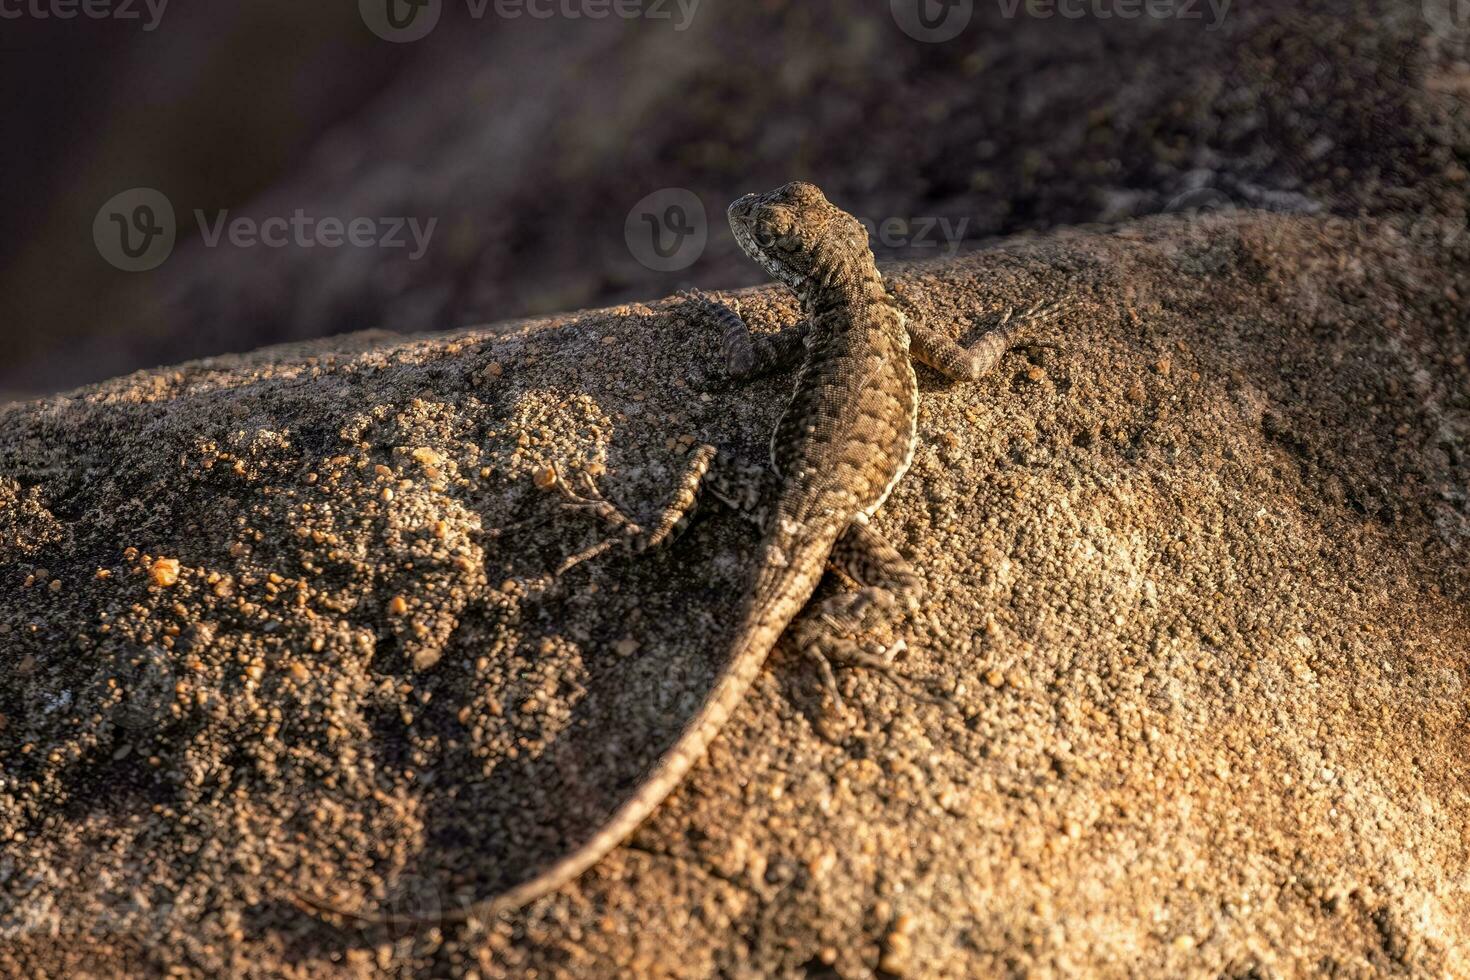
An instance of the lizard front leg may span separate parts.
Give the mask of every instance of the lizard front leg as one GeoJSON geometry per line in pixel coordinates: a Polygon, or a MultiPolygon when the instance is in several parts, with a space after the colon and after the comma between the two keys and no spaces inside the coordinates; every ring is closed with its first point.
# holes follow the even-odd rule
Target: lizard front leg
{"type": "MultiPolygon", "coordinates": [[[[1007,308],[995,325],[974,344],[967,348],[931,326],[890,286],[889,293],[904,312],[913,358],[952,380],[976,381],[988,374],[1010,350],[1029,345],[1018,342],[1023,333],[1055,318],[1064,309],[1060,303],[1041,303],[1019,313],[1007,308]]],[[[1028,346],[1053,346],[1037,344],[1028,346]]]]}
{"type": "Polygon", "coordinates": [[[809,324],[806,320],[784,327],[775,333],[755,333],[730,305],[714,300],[702,293],[694,293],[691,298],[705,316],[722,329],[722,347],[728,379],[737,381],[750,379],[778,371],[793,364],[803,356],[809,324]]]}

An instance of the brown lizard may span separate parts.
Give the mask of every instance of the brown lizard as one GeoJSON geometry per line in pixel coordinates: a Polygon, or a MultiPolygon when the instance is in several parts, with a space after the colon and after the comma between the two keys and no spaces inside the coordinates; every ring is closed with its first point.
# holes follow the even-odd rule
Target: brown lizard
{"type": "Polygon", "coordinates": [[[563,887],[620,844],[662,803],[705,750],[742,699],[782,634],[806,606],[830,565],[861,586],[823,601],[794,631],[799,648],[818,657],[830,685],[832,661],[887,669],[902,642],[885,649],[861,642],[875,616],[917,610],[922,586],[917,572],[868,523],[909,467],[915,450],[918,388],[911,357],[954,379],[975,380],[987,373],[1009,349],[1020,326],[1052,310],[1009,316],[971,348],[961,347],[946,335],[910,318],[885,286],[861,223],[829,202],[811,183],[793,182],[768,193],[742,196],[727,211],[739,247],[801,298],[804,322],[773,335],[755,335],[731,309],[696,296],[706,312],[725,328],[724,351],[731,378],[747,378],[802,358],[793,394],[771,438],[771,470],[723,458],[710,446],[698,446],[669,506],[646,528],[625,516],[590,485],[579,495],[557,476],[556,484],[572,506],[592,511],[621,530],[622,535],[565,561],[562,571],[620,541],[639,551],[671,540],[691,517],[701,490],[761,521],[765,536],[728,665],[674,743],[640,785],[591,839],[533,877],[501,893],[435,916],[364,915],[304,896],[295,897],[305,908],[374,924],[401,925],[454,922],[509,912],[563,887]]]}

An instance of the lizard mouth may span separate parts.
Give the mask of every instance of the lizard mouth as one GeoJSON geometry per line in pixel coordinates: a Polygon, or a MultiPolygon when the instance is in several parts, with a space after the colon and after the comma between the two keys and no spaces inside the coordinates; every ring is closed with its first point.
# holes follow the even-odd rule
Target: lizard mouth
{"type": "Polygon", "coordinates": [[[756,198],[755,194],[747,194],[730,205],[727,212],[730,226],[738,244],[746,254],[755,257],[763,250],[750,220],[750,209],[756,198]]]}

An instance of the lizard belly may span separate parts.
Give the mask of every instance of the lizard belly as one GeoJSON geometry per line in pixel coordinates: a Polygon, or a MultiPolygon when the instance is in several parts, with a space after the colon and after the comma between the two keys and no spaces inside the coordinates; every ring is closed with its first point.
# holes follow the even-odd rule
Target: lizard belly
{"type": "Polygon", "coordinates": [[[905,359],[903,366],[908,375],[910,408],[904,449],[900,464],[893,473],[887,485],[874,503],[861,512],[864,522],[881,508],[899,482],[911,467],[917,444],[917,413],[918,409],[917,378],[911,363],[905,359]]]}

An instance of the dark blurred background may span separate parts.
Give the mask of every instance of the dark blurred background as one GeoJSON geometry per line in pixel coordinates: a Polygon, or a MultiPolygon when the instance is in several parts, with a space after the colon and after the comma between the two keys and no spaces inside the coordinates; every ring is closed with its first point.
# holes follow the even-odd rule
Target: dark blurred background
{"type": "Polygon", "coordinates": [[[489,0],[213,1],[207,6],[115,0],[111,17],[58,17],[67,0],[16,0],[0,23],[0,158],[0,400],[51,392],[138,368],[368,327],[417,331],[663,295],[691,284],[714,288],[761,282],[761,273],[737,254],[720,211],[737,194],[803,176],[876,226],[881,257],[933,258],[1005,235],[1205,206],[1464,216],[1470,155],[1469,5],[1453,0],[1294,3],[1145,0],[854,0],[529,0],[489,0]],[[139,186],[159,191],[174,208],[178,240],[164,263],[131,273],[108,264],[106,234],[146,230],[131,198],[99,217],[106,201],[139,186]],[[327,247],[326,236],[274,246],[205,240],[194,211],[232,219],[367,219],[362,246],[327,247]],[[408,218],[429,235],[419,250],[405,222],[395,248],[382,239],[408,218]],[[707,210],[708,245],[698,236],[691,197],[707,210]]]}

